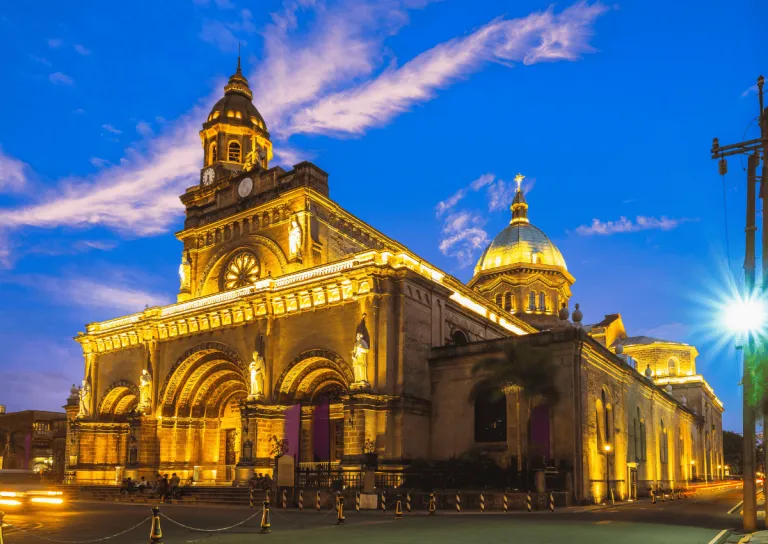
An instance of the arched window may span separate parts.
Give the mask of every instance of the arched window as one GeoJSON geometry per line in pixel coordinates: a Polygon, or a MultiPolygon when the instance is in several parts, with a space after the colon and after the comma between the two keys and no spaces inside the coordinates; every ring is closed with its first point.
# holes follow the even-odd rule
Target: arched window
{"type": "Polygon", "coordinates": [[[503,297],[504,296],[500,293],[499,293],[495,295],[495,302],[497,306],[502,307],[503,297]]]}
{"type": "Polygon", "coordinates": [[[664,464],[667,463],[668,457],[668,439],[667,432],[663,418],[660,421],[660,462],[664,464]]]}
{"type": "Polygon", "coordinates": [[[230,141],[228,148],[228,161],[233,162],[240,162],[241,147],[239,142],[235,141],[230,141]]]}
{"type": "Polygon", "coordinates": [[[673,357],[668,359],[668,375],[671,376],[676,376],[678,372],[677,360],[673,357]]]}
{"type": "Polygon", "coordinates": [[[242,113],[240,111],[236,111],[235,116],[238,119],[242,119],[242,113]]]}
{"type": "Polygon", "coordinates": [[[636,412],[636,416],[634,421],[635,431],[634,441],[635,453],[635,458],[637,462],[641,461],[644,457],[643,452],[644,448],[643,439],[643,420],[641,416],[640,408],[637,406],[636,412]]]}
{"type": "Polygon", "coordinates": [[[603,415],[604,443],[613,446],[612,441],[613,438],[612,433],[612,407],[610,403],[610,399],[606,393],[605,388],[601,392],[601,396],[602,404],[604,408],[603,415]]]}
{"type": "Polygon", "coordinates": [[[217,145],[214,141],[210,146],[209,157],[209,164],[211,164],[217,161],[218,157],[217,145]]]}
{"type": "Polygon", "coordinates": [[[531,260],[532,264],[539,264],[540,262],[540,255],[538,251],[534,249],[531,253],[531,260]]]}
{"type": "Polygon", "coordinates": [[[512,293],[507,291],[504,295],[504,309],[507,311],[512,311],[513,309],[512,293]]]}
{"type": "Polygon", "coordinates": [[[530,311],[535,311],[536,309],[536,294],[533,290],[529,292],[528,309],[530,311]]]}
{"type": "Polygon", "coordinates": [[[462,330],[456,329],[452,334],[452,340],[455,345],[465,345],[469,343],[467,336],[462,330]]]}
{"type": "Polygon", "coordinates": [[[539,293],[539,311],[546,311],[546,295],[543,291],[539,293]]]}
{"type": "Polygon", "coordinates": [[[482,395],[477,398],[474,403],[475,415],[475,442],[483,443],[494,442],[505,442],[507,433],[506,428],[506,399],[504,395],[482,395]]]}
{"type": "Polygon", "coordinates": [[[597,445],[598,449],[602,454],[605,443],[607,443],[605,439],[605,412],[603,400],[599,399],[596,402],[596,416],[597,438],[597,445]]]}

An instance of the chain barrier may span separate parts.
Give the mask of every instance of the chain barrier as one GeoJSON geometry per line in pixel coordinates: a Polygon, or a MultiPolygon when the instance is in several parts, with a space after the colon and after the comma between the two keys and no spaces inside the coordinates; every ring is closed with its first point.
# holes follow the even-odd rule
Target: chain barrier
{"type": "Polygon", "coordinates": [[[4,526],[13,528],[18,531],[31,536],[37,538],[51,542],[62,544],[82,544],[100,542],[115,538],[131,531],[137,528],[151,519],[151,515],[137,524],[121,532],[109,536],[96,539],[84,540],[61,540],[48,537],[42,535],[25,529],[6,522],[4,526]]]}
{"type": "MultiPolygon", "coordinates": [[[[233,525],[222,528],[213,529],[209,529],[197,528],[186,525],[173,519],[162,513],[160,515],[167,520],[176,525],[191,531],[208,533],[221,532],[229,530],[237,527],[242,525],[248,521],[261,514],[263,510],[263,508],[247,518],[233,525]]],[[[270,512],[274,514],[274,510],[270,512]]]]}

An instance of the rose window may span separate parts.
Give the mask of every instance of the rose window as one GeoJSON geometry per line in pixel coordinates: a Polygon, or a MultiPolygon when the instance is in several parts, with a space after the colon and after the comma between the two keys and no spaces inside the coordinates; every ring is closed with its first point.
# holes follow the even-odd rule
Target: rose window
{"type": "Polygon", "coordinates": [[[259,277],[259,264],[255,255],[249,252],[241,252],[236,255],[230,260],[225,269],[224,276],[224,285],[225,289],[234,289],[253,284],[259,277]]]}

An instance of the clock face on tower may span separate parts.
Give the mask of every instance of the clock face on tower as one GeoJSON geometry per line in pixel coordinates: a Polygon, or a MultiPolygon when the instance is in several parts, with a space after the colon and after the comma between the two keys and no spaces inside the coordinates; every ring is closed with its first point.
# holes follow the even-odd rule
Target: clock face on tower
{"type": "Polygon", "coordinates": [[[251,192],[253,188],[253,182],[251,178],[245,177],[240,183],[238,187],[238,193],[241,198],[247,197],[251,192]]]}
{"type": "Polygon", "coordinates": [[[214,169],[209,167],[203,173],[202,180],[204,185],[207,186],[211,184],[214,181],[215,177],[215,173],[214,169]]]}

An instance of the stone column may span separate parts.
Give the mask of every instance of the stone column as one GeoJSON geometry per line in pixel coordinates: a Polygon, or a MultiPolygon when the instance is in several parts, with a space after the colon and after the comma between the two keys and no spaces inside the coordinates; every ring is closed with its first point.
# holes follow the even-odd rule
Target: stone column
{"type": "Polygon", "coordinates": [[[363,461],[365,434],[365,410],[354,394],[344,399],[344,452],[342,464],[350,466],[358,465],[362,465],[363,461]]]}

